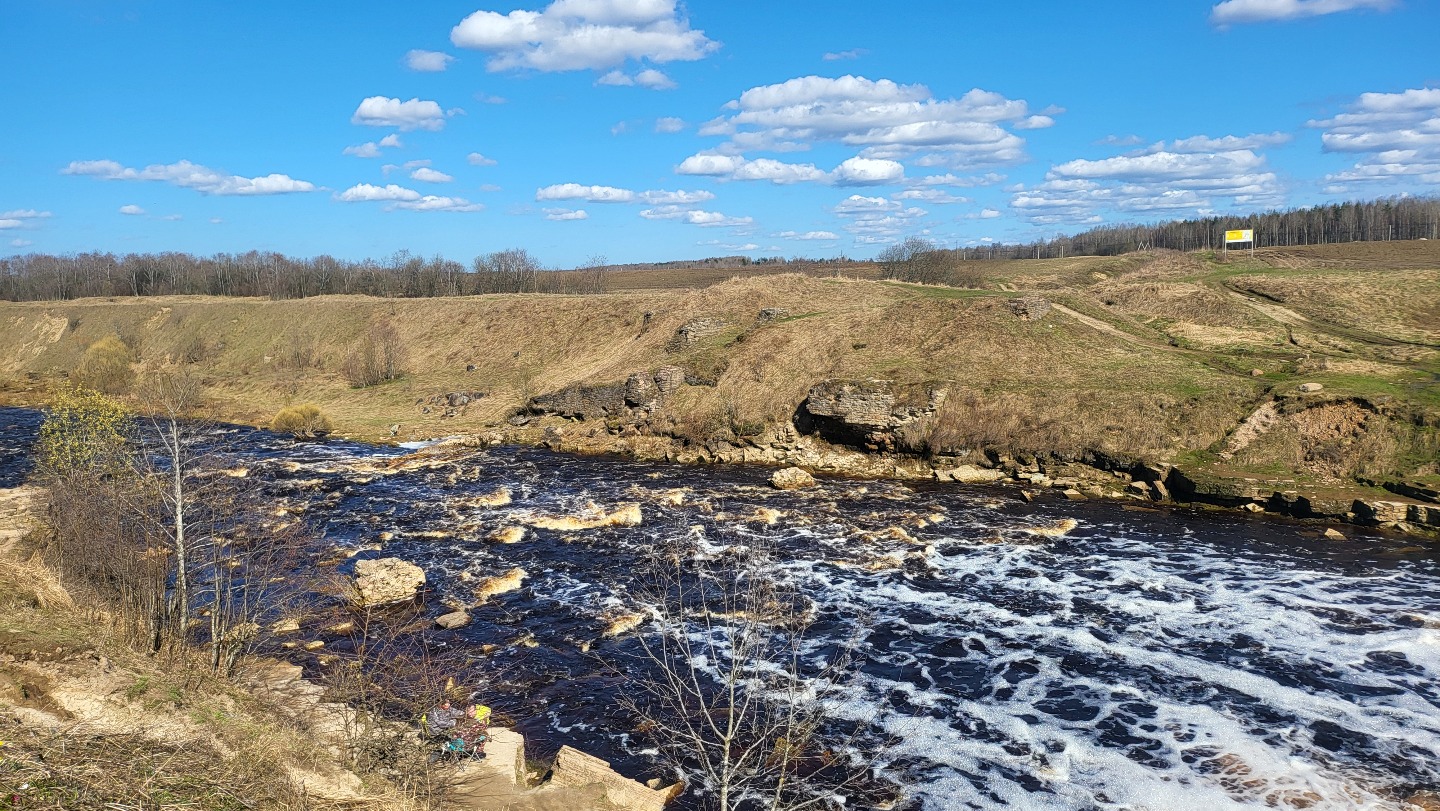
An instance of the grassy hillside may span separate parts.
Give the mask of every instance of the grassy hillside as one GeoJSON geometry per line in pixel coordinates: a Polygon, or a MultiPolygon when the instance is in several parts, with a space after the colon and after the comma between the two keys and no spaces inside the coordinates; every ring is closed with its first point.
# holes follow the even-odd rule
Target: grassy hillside
{"type": "MultiPolygon", "coordinates": [[[[136,351],[138,371],[182,361],[203,378],[213,415],[261,425],[285,404],[314,401],[335,420],[337,432],[358,437],[417,438],[498,428],[532,397],[583,383],[613,383],[666,364],[683,367],[695,383],[674,393],[644,430],[684,442],[741,441],[788,422],[812,385],[828,378],[891,379],[900,391],[947,390],[941,410],[907,429],[910,447],[923,454],[985,449],[1004,454],[1118,454],[1146,460],[1208,464],[1326,484],[1390,478],[1435,483],[1440,389],[1440,243],[1422,242],[1278,249],[1228,257],[1164,252],[1113,257],[971,263],[986,287],[972,290],[857,278],[751,274],[695,290],[681,274],[669,273],[670,286],[585,296],[508,295],[414,300],[324,297],[293,301],[198,298],[122,299],[0,305],[0,384],[10,402],[38,402],[95,341],[116,334],[136,351]],[[346,382],[344,358],[381,324],[393,328],[406,355],[401,379],[359,390],[346,382]],[[1240,442],[1231,436],[1245,417],[1272,399],[1280,403],[1279,422],[1240,442]],[[719,319],[724,326],[691,345],[675,347],[676,330],[697,319],[719,319]],[[1023,320],[1008,306],[1013,298],[1041,295],[1055,306],[1039,320],[1023,320]],[[457,409],[434,399],[453,391],[486,395],[457,409]],[[786,311],[766,324],[756,319],[765,307],[786,311]],[[1304,383],[1321,384],[1321,392],[1301,393],[1304,383]]],[[[619,426],[592,424],[601,447],[619,426]]]]}

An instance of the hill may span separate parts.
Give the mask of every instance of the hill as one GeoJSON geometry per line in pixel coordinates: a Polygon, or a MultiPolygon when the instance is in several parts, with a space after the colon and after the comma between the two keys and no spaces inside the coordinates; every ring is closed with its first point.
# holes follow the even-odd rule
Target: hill
{"type": "Polygon", "coordinates": [[[497,295],[420,299],[327,296],[287,301],[193,297],[127,298],[0,304],[0,396],[16,404],[38,404],[95,341],[116,335],[132,349],[137,371],[180,362],[202,378],[212,416],[263,425],[284,405],[313,401],[334,419],[337,432],[365,439],[414,439],[459,434],[690,461],[753,461],[868,474],[941,476],[967,465],[1098,494],[1166,495],[1308,515],[1419,525],[1440,517],[1425,503],[1440,481],[1440,242],[1419,241],[1267,249],[1228,257],[1163,251],[1116,256],[964,263],[974,289],[823,275],[746,273],[699,289],[681,271],[628,271],[659,285],[591,295],[497,295]],[[374,386],[352,387],[356,349],[378,342],[403,351],[403,376],[374,386]],[[1354,499],[1400,504],[1367,510],[1354,499]]]}

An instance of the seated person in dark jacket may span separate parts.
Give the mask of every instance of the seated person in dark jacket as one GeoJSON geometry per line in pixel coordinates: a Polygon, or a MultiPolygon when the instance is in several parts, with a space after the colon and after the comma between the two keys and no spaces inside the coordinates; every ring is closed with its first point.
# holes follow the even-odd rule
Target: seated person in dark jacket
{"type": "Polygon", "coordinates": [[[422,718],[422,724],[428,734],[449,737],[452,730],[464,715],[464,711],[454,707],[448,699],[442,699],[438,705],[430,709],[422,718]]]}

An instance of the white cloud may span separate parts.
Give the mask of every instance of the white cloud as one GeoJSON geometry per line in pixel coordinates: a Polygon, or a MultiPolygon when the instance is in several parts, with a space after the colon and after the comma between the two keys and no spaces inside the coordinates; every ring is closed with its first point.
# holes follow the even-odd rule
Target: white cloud
{"type": "Polygon", "coordinates": [[[905,206],[899,202],[882,197],[868,197],[856,194],[849,196],[834,207],[831,211],[846,221],[845,229],[861,241],[884,242],[903,233],[913,232],[928,213],[925,209],[905,206]]]}
{"type": "Polygon", "coordinates": [[[405,63],[408,68],[414,71],[425,72],[440,72],[445,70],[450,62],[454,61],[454,56],[441,52],[416,49],[412,49],[405,55],[405,63]]]}
{"type": "Polygon", "coordinates": [[[471,152],[467,157],[467,162],[473,166],[491,166],[496,165],[497,161],[487,157],[480,153],[476,152],[471,152]]]}
{"type": "Polygon", "coordinates": [[[644,202],[651,205],[688,205],[708,201],[714,199],[715,195],[707,190],[688,191],[684,190],[671,191],[663,190],[648,190],[640,193],[639,198],[644,202]]]}
{"type": "MultiPolygon", "coordinates": [[[[30,229],[38,227],[38,220],[46,219],[53,216],[51,212],[32,209],[19,209],[0,212],[0,230],[5,230],[25,228],[30,229]]],[[[17,247],[23,247],[32,243],[17,238],[11,244],[17,247]],[[23,241],[24,245],[17,245],[23,241]]]]}
{"type": "Polygon", "coordinates": [[[250,178],[227,174],[184,160],[168,165],[151,165],[141,169],[129,168],[110,160],[72,161],[61,174],[89,176],[104,180],[162,181],[184,188],[190,188],[205,194],[224,196],[236,195],[253,196],[316,191],[317,187],[312,183],[294,179],[281,173],[250,178]]]}
{"type": "Polygon", "coordinates": [[[655,208],[645,209],[639,213],[642,218],[653,220],[678,220],[702,227],[735,227],[752,225],[753,221],[752,217],[733,217],[719,213],[687,208],[683,206],[660,206],[655,208]]]}
{"type": "Polygon", "coordinates": [[[935,186],[948,186],[964,188],[969,188],[992,185],[1002,182],[1006,179],[1005,175],[994,173],[987,173],[983,175],[969,176],[958,176],[952,173],[947,174],[926,176],[919,181],[917,185],[930,187],[935,186]]]}
{"type": "Polygon", "coordinates": [[[658,63],[699,60],[720,47],[678,15],[675,0],[557,0],[541,11],[516,10],[506,14],[482,10],[467,16],[451,30],[451,41],[455,46],[488,52],[487,70],[494,72],[523,69],[544,71],[609,70],[630,61],[658,63]]]}
{"type": "Polygon", "coordinates": [[[1281,132],[1275,132],[1266,134],[1255,134],[1244,136],[1225,136],[1218,138],[1211,138],[1203,135],[1172,141],[1167,145],[1161,141],[1151,151],[1168,151],[1178,153],[1199,153],[1241,150],[1250,150],[1289,143],[1292,139],[1292,135],[1281,132]]]}
{"type": "Polygon", "coordinates": [[[686,125],[682,119],[675,117],[663,117],[657,119],[655,123],[655,131],[661,133],[677,133],[683,131],[686,125]]]}
{"type": "Polygon", "coordinates": [[[902,164],[892,160],[874,159],[855,157],[843,162],[834,172],[835,182],[839,185],[875,185],[896,183],[904,178],[904,168],[902,164]]]}
{"type": "Polygon", "coordinates": [[[212,224],[220,224],[224,222],[223,218],[217,217],[213,217],[208,221],[212,224]]]}
{"type": "MultiPolygon", "coordinates": [[[[1250,149],[1235,149],[1208,153],[1180,152],[1160,147],[1140,153],[1097,160],[1074,160],[1051,167],[1044,182],[1034,187],[1015,186],[1011,206],[1026,220],[1035,224],[1078,223],[1095,222],[1101,209],[1131,214],[1173,213],[1194,213],[1221,208],[1221,201],[1227,199],[1236,206],[1251,209],[1282,204],[1284,190],[1276,175],[1268,170],[1265,157],[1250,149]]],[[[1245,141],[1244,139],[1185,139],[1175,143],[1197,145],[1203,142],[1220,145],[1245,141]]]]}
{"type": "Polygon", "coordinates": [[[618,70],[612,70],[604,74],[596,80],[596,85],[609,86],[634,86],[635,80],[623,71],[618,70]]]}
{"type": "Polygon", "coordinates": [[[588,213],[582,209],[577,210],[558,208],[547,208],[543,210],[547,220],[556,221],[566,221],[583,220],[588,219],[588,213]]]}
{"type": "Polygon", "coordinates": [[[144,215],[146,212],[142,207],[132,204],[128,204],[119,208],[119,213],[123,215],[134,216],[144,215]]]}
{"type": "Polygon", "coordinates": [[[939,188],[917,188],[902,191],[892,195],[893,200],[916,200],[936,204],[953,204],[970,202],[970,198],[963,197],[954,195],[939,188]]]}
{"type": "Polygon", "coordinates": [[[33,241],[20,238],[14,238],[9,243],[10,247],[21,248],[28,247],[34,244],[33,241]]]}
{"type": "Polygon", "coordinates": [[[1055,122],[1053,117],[1046,115],[1033,115],[1014,123],[1014,128],[1027,130],[1048,128],[1054,126],[1055,122]]]}
{"type": "Polygon", "coordinates": [[[394,127],[404,131],[421,129],[435,131],[443,128],[446,114],[437,102],[413,98],[407,101],[383,96],[373,96],[363,100],[352,115],[352,123],[359,125],[394,127]]]}
{"type": "Polygon", "coordinates": [[[582,200],[595,203],[627,203],[635,201],[637,195],[632,191],[614,187],[594,185],[589,186],[573,183],[566,183],[548,186],[537,189],[535,197],[536,201],[559,200],[582,200]]]}
{"type": "Polygon", "coordinates": [[[483,205],[472,203],[462,198],[430,195],[425,195],[416,200],[409,200],[396,202],[386,207],[387,211],[397,209],[424,212],[442,211],[455,212],[470,212],[483,210],[483,205]]]}
{"type": "Polygon", "coordinates": [[[424,182],[441,183],[453,181],[453,177],[442,172],[423,166],[411,171],[410,178],[424,182]]]}
{"type": "Polygon", "coordinates": [[[992,208],[984,208],[979,212],[968,217],[975,219],[991,219],[998,218],[1002,215],[1000,211],[992,208]]]}
{"type": "Polygon", "coordinates": [[[1322,143],[1325,151],[1366,156],[1347,170],[1326,176],[1328,193],[1347,193],[1352,185],[1378,182],[1440,184],[1440,88],[1417,88],[1395,93],[1364,93],[1349,106],[1349,110],[1330,119],[1310,121],[1307,126],[1324,129],[1322,143]]]}
{"type": "Polygon", "coordinates": [[[700,135],[727,136],[729,141],[715,152],[733,154],[751,150],[795,149],[821,142],[833,142],[865,148],[860,158],[897,161],[918,155],[930,165],[961,166],[1016,163],[1024,159],[1024,140],[1006,128],[1049,126],[1058,108],[1033,116],[1027,103],[977,88],[958,98],[935,99],[927,87],[849,75],[836,78],[808,76],[747,90],[727,105],[728,113],[701,126],[700,135]]]}
{"type": "Polygon", "coordinates": [[[392,133],[383,137],[378,143],[379,147],[396,148],[403,147],[403,143],[398,134],[392,133]]]}
{"type": "Polygon", "coordinates": [[[351,155],[362,158],[374,158],[378,157],[382,154],[380,149],[375,142],[367,142],[363,144],[345,147],[342,151],[342,154],[351,155]]]}
{"type": "Polygon", "coordinates": [[[735,155],[701,153],[687,158],[674,169],[678,174],[714,177],[729,180],[767,181],[780,185],[808,182],[845,186],[894,183],[903,180],[905,167],[896,161],[856,157],[848,159],[831,172],[824,171],[809,163],[790,163],[769,158],[749,159],[735,155]]]}
{"type": "Polygon", "coordinates": [[[678,85],[664,73],[656,69],[645,69],[636,74],[634,78],[637,85],[654,90],[667,90],[676,88],[678,85]]]}
{"type": "Polygon", "coordinates": [[[393,201],[412,201],[421,199],[419,192],[393,184],[389,184],[383,187],[362,183],[354,186],[336,195],[335,199],[346,202],[393,201]]]}
{"type": "Polygon", "coordinates": [[[1212,7],[1210,21],[1217,26],[1272,21],[1282,21],[1331,14],[1365,8],[1386,11],[1395,5],[1395,0],[1226,0],[1212,7]]]}
{"type": "Polygon", "coordinates": [[[822,241],[839,239],[838,235],[833,232],[820,230],[805,232],[785,231],[773,235],[777,238],[806,241],[822,241]]]}
{"type": "Polygon", "coordinates": [[[842,51],[825,53],[822,58],[825,61],[830,61],[851,60],[856,59],[868,53],[868,50],[856,48],[842,51]]]}
{"type": "Polygon", "coordinates": [[[164,221],[179,221],[183,219],[183,215],[179,214],[171,214],[167,215],[163,215],[160,219],[164,221]]]}

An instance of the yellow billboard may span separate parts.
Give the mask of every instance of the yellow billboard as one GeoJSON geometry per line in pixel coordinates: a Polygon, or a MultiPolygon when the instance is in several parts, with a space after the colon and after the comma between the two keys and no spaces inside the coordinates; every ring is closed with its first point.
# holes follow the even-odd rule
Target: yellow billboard
{"type": "Polygon", "coordinates": [[[1225,233],[1225,243],[1234,243],[1253,242],[1253,229],[1245,229],[1243,230],[1227,230],[1225,233]]]}

